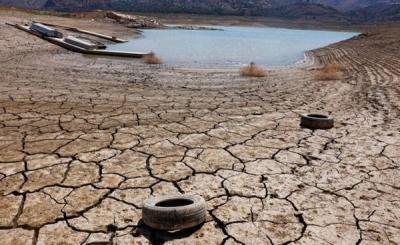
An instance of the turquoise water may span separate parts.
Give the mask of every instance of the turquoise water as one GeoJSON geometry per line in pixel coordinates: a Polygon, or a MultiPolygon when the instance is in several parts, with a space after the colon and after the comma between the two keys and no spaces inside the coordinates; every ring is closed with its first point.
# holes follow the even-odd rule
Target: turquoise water
{"type": "Polygon", "coordinates": [[[142,38],[136,39],[132,39],[127,43],[113,45],[110,49],[114,50],[147,52],[152,51],[162,58],[165,64],[206,64],[235,65],[246,64],[250,62],[265,65],[285,65],[292,64],[303,59],[305,51],[325,46],[352,37],[358,33],[350,32],[320,31],[310,30],[299,30],[279,28],[259,27],[231,27],[219,26],[224,31],[206,30],[156,29],[144,30],[142,38]]]}

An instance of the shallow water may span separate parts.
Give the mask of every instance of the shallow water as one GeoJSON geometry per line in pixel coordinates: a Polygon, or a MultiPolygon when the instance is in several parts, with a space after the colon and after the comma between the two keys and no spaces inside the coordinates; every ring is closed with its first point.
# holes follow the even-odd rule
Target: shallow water
{"type": "Polygon", "coordinates": [[[231,27],[219,26],[224,31],[206,30],[192,30],[170,29],[162,30],[156,29],[148,30],[144,30],[142,38],[136,39],[132,39],[127,43],[112,45],[109,49],[114,50],[147,52],[152,51],[162,58],[165,64],[205,64],[238,65],[253,62],[264,65],[285,65],[292,64],[303,59],[305,51],[321,47],[343,40],[347,39],[358,34],[353,32],[318,31],[312,30],[300,30],[279,28],[259,27],[231,27]]]}

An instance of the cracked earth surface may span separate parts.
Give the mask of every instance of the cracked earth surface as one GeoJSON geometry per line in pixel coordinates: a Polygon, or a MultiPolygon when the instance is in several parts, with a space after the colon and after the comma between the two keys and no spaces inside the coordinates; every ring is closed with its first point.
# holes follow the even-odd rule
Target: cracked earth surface
{"type": "MultiPolygon", "coordinates": [[[[0,244],[290,244],[400,244],[400,121],[400,91],[399,87],[400,61],[398,26],[373,29],[370,35],[339,43],[310,53],[311,62],[305,65],[270,71],[268,78],[252,79],[239,77],[236,70],[147,66],[139,61],[97,58],[71,53],[4,25],[5,21],[16,21],[32,16],[3,13],[0,20],[1,79],[0,86],[0,244]],[[148,197],[169,193],[199,194],[207,200],[208,210],[207,222],[197,230],[173,234],[149,229],[140,222],[142,202],[148,197]],[[299,128],[299,113],[322,112],[332,114],[336,120],[335,129],[324,131],[299,128]],[[340,62],[346,69],[344,81],[315,82],[315,67],[322,63],[340,62]]],[[[118,35],[128,31],[121,27],[92,23],[93,30],[107,29],[118,35]]],[[[83,26],[83,21],[50,17],[54,21],[83,26]]]]}

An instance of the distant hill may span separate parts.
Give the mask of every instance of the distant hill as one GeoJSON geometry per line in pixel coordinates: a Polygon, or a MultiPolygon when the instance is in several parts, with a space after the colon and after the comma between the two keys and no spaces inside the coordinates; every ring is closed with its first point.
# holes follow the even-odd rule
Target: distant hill
{"type": "Polygon", "coordinates": [[[400,4],[375,4],[375,5],[354,11],[348,12],[347,14],[349,21],[370,22],[393,21],[400,21],[400,4]]]}
{"type": "Polygon", "coordinates": [[[321,4],[309,3],[297,3],[293,4],[287,5],[281,7],[268,9],[258,14],[263,16],[274,17],[278,18],[299,19],[310,19],[314,20],[335,21],[345,21],[346,19],[343,13],[340,12],[334,8],[326,6],[321,4]]]}
{"type": "Polygon", "coordinates": [[[26,8],[31,8],[38,9],[43,8],[48,1],[49,0],[0,0],[0,5],[9,6],[21,7],[26,8]]]}
{"type": "Polygon", "coordinates": [[[388,21],[399,20],[399,4],[400,0],[167,0],[64,0],[0,0],[0,5],[14,6],[39,9],[76,12],[97,9],[109,9],[122,11],[149,12],[180,13],[208,14],[219,15],[253,15],[271,17],[297,19],[309,19],[333,21],[388,21]]]}
{"type": "Polygon", "coordinates": [[[317,3],[332,7],[338,9],[339,11],[346,12],[359,9],[378,4],[395,4],[400,2],[399,0],[311,0],[307,2],[310,2],[317,3]]]}

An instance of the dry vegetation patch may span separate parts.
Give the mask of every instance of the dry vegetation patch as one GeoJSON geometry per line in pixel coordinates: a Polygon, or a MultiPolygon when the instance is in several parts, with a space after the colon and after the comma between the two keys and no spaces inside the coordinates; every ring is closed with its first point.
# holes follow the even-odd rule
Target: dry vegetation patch
{"type": "Polygon", "coordinates": [[[343,69],[341,65],[334,63],[336,64],[328,64],[319,69],[317,76],[316,74],[316,79],[319,80],[327,81],[330,80],[342,80],[343,78],[343,69]]]}
{"type": "Polygon", "coordinates": [[[267,76],[267,71],[263,68],[259,66],[258,66],[254,63],[250,63],[249,65],[245,66],[240,69],[240,73],[242,76],[257,77],[263,77],[267,76]]]}
{"type": "Polygon", "coordinates": [[[148,64],[161,64],[163,63],[161,58],[157,56],[153,53],[149,53],[151,54],[148,54],[143,57],[144,61],[148,64]]]}

